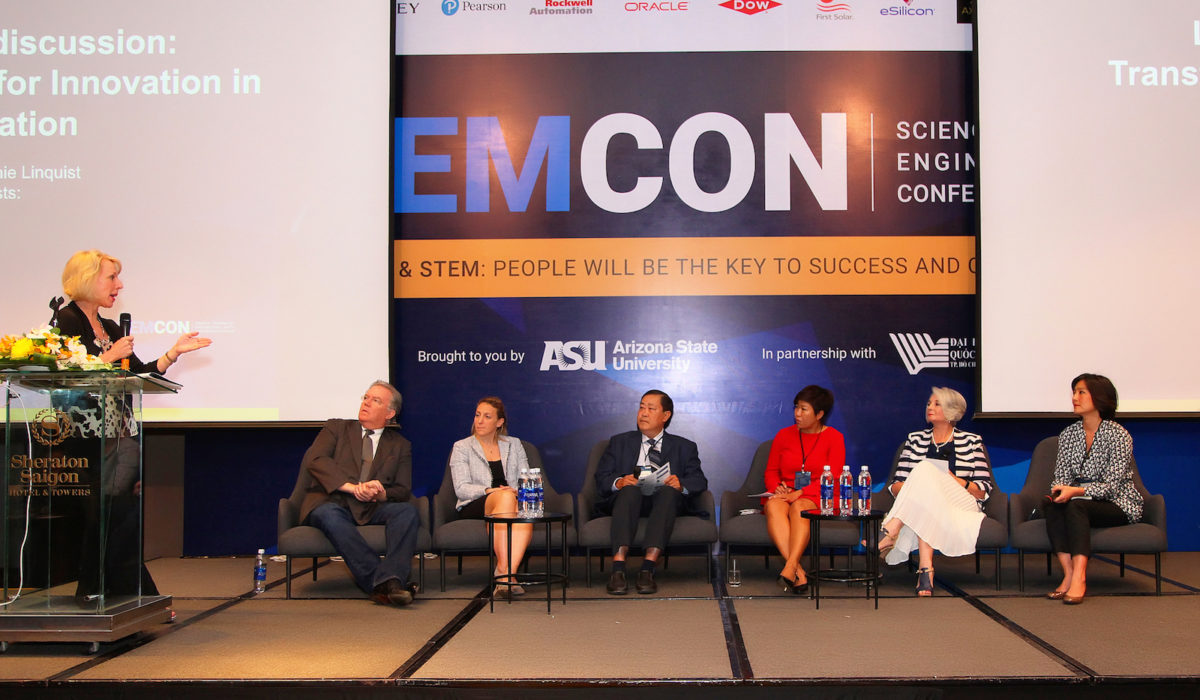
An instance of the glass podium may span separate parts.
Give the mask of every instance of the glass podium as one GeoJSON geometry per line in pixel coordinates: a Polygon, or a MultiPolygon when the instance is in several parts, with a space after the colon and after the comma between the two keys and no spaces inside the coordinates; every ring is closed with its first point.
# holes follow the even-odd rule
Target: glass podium
{"type": "Polygon", "coordinates": [[[101,642],[113,641],[170,619],[171,596],[160,595],[143,564],[142,453],[142,394],[176,392],[180,386],[155,375],[138,375],[123,371],[28,371],[0,371],[5,393],[3,505],[0,515],[3,525],[3,599],[0,604],[0,651],[15,641],[89,642],[94,652],[101,642]]]}

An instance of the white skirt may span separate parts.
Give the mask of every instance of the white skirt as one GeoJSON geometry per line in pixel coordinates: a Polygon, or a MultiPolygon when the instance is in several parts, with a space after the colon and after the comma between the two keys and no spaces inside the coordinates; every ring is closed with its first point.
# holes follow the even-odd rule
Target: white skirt
{"type": "Polygon", "coordinates": [[[945,472],[927,461],[922,461],[911,470],[892,508],[884,519],[885,524],[896,517],[904,524],[898,534],[894,549],[887,554],[885,561],[893,565],[906,561],[912,551],[918,549],[918,539],[923,540],[944,555],[953,557],[973,553],[984,515],[979,508],[978,501],[945,472]]]}

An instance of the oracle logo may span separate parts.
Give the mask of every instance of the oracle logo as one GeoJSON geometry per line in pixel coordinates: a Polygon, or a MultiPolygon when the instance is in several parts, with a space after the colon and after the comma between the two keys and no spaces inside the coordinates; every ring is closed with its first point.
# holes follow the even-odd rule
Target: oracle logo
{"type": "Polygon", "coordinates": [[[673,2],[669,1],[663,2],[624,2],[624,10],[627,12],[685,12],[690,9],[688,0],[679,0],[673,2]]]}

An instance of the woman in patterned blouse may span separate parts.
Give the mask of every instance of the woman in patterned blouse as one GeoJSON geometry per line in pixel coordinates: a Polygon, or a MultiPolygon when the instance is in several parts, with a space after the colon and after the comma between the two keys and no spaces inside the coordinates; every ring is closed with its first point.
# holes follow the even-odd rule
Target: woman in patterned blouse
{"type": "Polygon", "coordinates": [[[1091,527],[1109,527],[1140,521],[1143,499],[1132,481],[1132,439],[1128,432],[1113,420],[1118,402],[1116,389],[1108,377],[1083,373],[1071,382],[1073,412],[1082,419],[1060,433],[1056,465],[1050,491],[1043,504],[1048,537],[1064,573],[1061,584],[1047,597],[1069,604],[1082,603],[1086,589],[1086,568],[1091,551],[1090,534],[1091,527]]]}
{"type": "Polygon", "coordinates": [[[916,594],[925,598],[933,594],[933,553],[935,549],[950,557],[973,553],[984,516],[982,509],[993,488],[993,480],[982,440],[978,435],[957,429],[956,424],[966,412],[966,402],[960,393],[950,388],[934,387],[926,405],[926,419],[931,425],[930,429],[909,433],[901,453],[889,491],[896,497],[895,504],[885,517],[879,544],[881,556],[891,565],[906,561],[914,549],[918,551],[919,564],[916,594]]]}

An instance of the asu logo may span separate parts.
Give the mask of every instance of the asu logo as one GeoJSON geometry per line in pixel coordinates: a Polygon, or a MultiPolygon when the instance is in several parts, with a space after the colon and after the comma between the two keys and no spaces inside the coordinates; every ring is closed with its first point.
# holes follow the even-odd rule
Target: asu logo
{"type": "Polygon", "coordinates": [[[46,408],[39,411],[35,416],[31,426],[32,437],[39,443],[46,446],[56,446],[63,442],[72,432],[72,425],[68,416],[63,412],[50,408],[46,408]]]}
{"type": "Polygon", "coordinates": [[[590,370],[607,370],[605,359],[605,341],[597,341],[575,340],[573,341],[545,341],[545,347],[540,370],[545,371],[555,368],[561,371],[590,370]]]}

